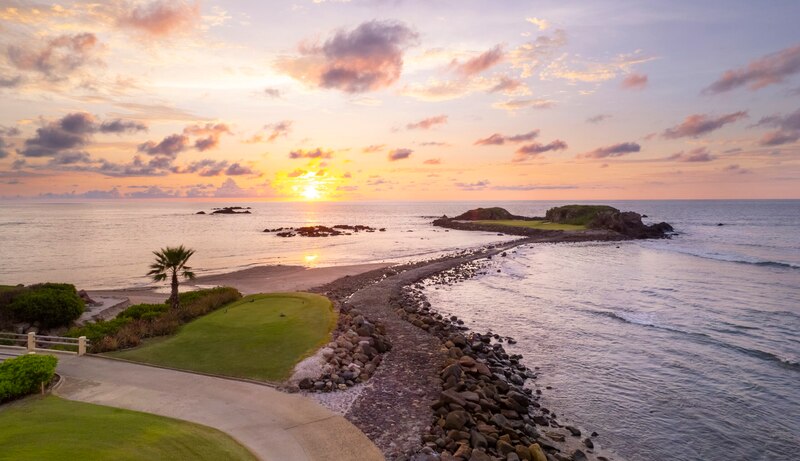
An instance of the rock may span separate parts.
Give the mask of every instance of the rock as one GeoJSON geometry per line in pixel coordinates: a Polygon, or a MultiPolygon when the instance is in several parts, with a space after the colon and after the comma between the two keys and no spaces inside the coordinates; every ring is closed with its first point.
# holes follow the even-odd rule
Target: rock
{"type": "Polygon", "coordinates": [[[493,461],[491,457],[487,454],[484,452],[480,450],[473,450],[472,453],[471,458],[470,456],[469,461],[493,461]]]}
{"type": "Polygon", "coordinates": [[[583,440],[584,447],[585,446],[590,449],[593,449],[594,447],[593,441],[589,438],[587,438],[583,440]]]}
{"type": "Polygon", "coordinates": [[[552,431],[548,431],[544,434],[552,440],[556,441],[557,442],[564,442],[566,437],[562,434],[557,432],[552,431]]]}
{"type": "Polygon", "coordinates": [[[311,389],[314,387],[314,383],[311,379],[307,378],[303,378],[298,384],[299,389],[307,390],[311,389]]]}
{"type": "Polygon", "coordinates": [[[576,437],[580,437],[581,435],[581,431],[578,429],[572,426],[567,425],[565,427],[572,435],[576,437]]]}
{"type": "Polygon", "coordinates": [[[523,445],[517,445],[515,448],[515,452],[518,458],[522,461],[532,461],[532,456],[529,449],[527,448],[523,445]]]}
{"type": "Polygon", "coordinates": [[[511,452],[506,455],[506,461],[520,461],[520,458],[515,452],[511,452]]]}
{"type": "Polygon", "coordinates": [[[195,214],[199,215],[204,215],[207,213],[204,211],[200,211],[195,214]]]}
{"type": "Polygon", "coordinates": [[[571,456],[572,461],[588,461],[588,459],[584,452],[578,449],[573,452],[572,457],[571,456]]]}
{"type": "Polygon", "coordinates": [[[505,457],[506,455],[510,453],[515,452],[515,447],[511,445],[511,444],[501,439],[497,441],[497,443],[496,448],[501,455],[505,457]]]}
{"type": "Polygon", "coordinates": [[[546,456],[540,445],[537,443],[529,445],[528,449],[530,453],[532,461],[548,461],[546,456]]]}
{"type": "Polygon", "coordinates": [[[444,429],[452,429],[459,430],[463,428],[465,424],[469,421],[469,415],[464,411],[460,410],[456,410],[451,412],[446,415],[444,429]]]}
{"type": "Polygon", "coordinates": [[[451,219],[454,220],[464,220],[468,221],[487,220],[511,220],[519,218],[519,217],[512,214],[503,208],[497,207],[490,208],[481,208],[473,209],[451,219]]]}

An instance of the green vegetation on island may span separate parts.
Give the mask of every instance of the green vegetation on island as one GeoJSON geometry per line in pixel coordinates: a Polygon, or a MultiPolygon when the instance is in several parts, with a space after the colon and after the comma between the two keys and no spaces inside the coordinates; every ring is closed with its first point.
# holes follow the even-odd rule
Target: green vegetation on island
{"type": "Polygon", "coordinates": [[[562,230],[567,231],[582,230],[586,229],[586,225],[580,225],[556,223],[543,220],[480,220],[474,222],[478,224],[491,224],[527,228],[545,230],[562,230]]]}
{"type": "Polygon", "coordinates": [[[210,461],[235,460],[239,461],[256,459],[254,455],[227,435],[215,429],[191,423],[149,414],[66,400],[52,396],[42,397],[33,397],[7,405],[0,413],[0,457],[17,461],[68,460],[98,461],[112,459],[119,461],[148,460],[206,460],[210,461]]]}
{"type": "Polygon", "coordinates": [[[549,209],[546,213],[545,218],[549,221],[559,223],[586,226],[590,225],[600,213],[618,213],[621,211],[611,206],[601,205],[567,205],[556,207],[549,209]]]}
{"type": "Polygon", "coordinates": [[[263,381],[276,382],[288,378],[296,364],[330,340],[330,334],[336,324],[337,317],[330,300],[322,296],[308,293],[275,293],[249,296],[185,325],[173,336],[147,340],[138,348],[110,353],[111,357],[181,369],[263,381]]]}

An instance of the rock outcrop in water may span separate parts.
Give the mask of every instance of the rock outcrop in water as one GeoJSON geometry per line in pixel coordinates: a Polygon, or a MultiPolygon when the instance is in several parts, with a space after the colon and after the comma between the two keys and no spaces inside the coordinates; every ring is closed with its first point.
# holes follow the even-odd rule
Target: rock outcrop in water
{"type": "Polygon", "coordinates": [[[623,212],[613,207],[602,205],[569,205],[549,209],[545,217],[527,217],[514,215],[502,208],[480,208],[468,211],[454,218],[443,217],[432,221],[435,226],[464,230],[495,232],[513,235],[554,239],[558,241],[585,241],[594,240],[607,241],[631,239],[666,238],[675,230],[666,222],[650,225],[643,224],[641,214],[633,212],[623,212]],[[527,221],[538,220],[561,224],[585,226],[586,230],[548,230],[475,221],[501,221],[503,220],[520,220],[527,221]]]}
{"type": "Polygon", "coordinates": [[[215,208],[211,214],[251,214],[250,207],[243,207],[236,206],[232,207],[215,208]]]}
{"type": "Polygon", "coordinates": [[[275,233],[280,237],[292,237],[296,236],[309,237],[326,237],[344,235],[352,235],[352,233],[366,232],[371,233],[376,231],[385,232],[385,228],[378,229],[363,225],[340,225],[330,227],[321,225],[313,226],[306,226],[297,228],[289,227],[284,227],[271,229],[267,228],[262,232],[269,233],[275,233]]]}

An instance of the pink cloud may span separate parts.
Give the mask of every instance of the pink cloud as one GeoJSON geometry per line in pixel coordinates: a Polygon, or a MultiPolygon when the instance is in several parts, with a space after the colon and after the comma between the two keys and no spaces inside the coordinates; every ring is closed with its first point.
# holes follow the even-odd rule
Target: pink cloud
{"type": "Polygon", "coordinates": [[[406,127],[409,130],[419,129],[426,130],[430,129],[438,125],[446,124],[448,120],[448,115],[440,115],[438,116],[430,117],[416,122],[407,124],[406,127]]]}
{"type": "Polygon", "coordinates": [[[690,152],[680,152],[667,157],[668,160],[683,162],[707,162],[715,160],[716,158],[706,147],[700,147],[689,151],[690,152]]]}
{"type": "Polygon", "coordinates": [[[770,85],[783,82],[790,76],[800,72],[800,44],[792,47],[767,55],[752,61],[745,67],[726,71],[719,79],[702,91],[706,93],[715,94],[726,92],[744,86],[754,91],[770,85]]]}
{"type": "Polygon", "coordinates": [[[363,23],[351,31],[339,31],[322,45],[314,44],[301,44],[300,49],[301,56],[278,59],[277,65],[278,69],[296,79],[318,87],[340,90],[349,93],[358,93],[377,90],[389,86],[398,80],[402,71],[404,50],[416,41],[418,35],[402,23],[389,21],[372,21],[363,23]]]}
{"type": "Polygon", "coordinates": [[[596,159],[622,156],[631,153],[640,152],[641,147],[638,143],[632,142],[623,142],[625,143],[620,143],[609,146],[601,147],[578,156],[582,158],[591,158],[596,159]]]}
{"type": "Polygon", "coordinates": [[[624,89],[629,89],[640,90],[644,89],[647,85],[648,81],[648,76],[644,74],[635,73],[631,73],[624,78],[621,83],[621,87],[624,89]]]}
{"type": "Polygon", "coordinates": [[[460,63],[456,60],[452,61],[451,66],[456,72],[468,77],[478,74],[500,63],[504,57],[504,52],[501,45],[498,45],[493,48],[485,52],[462,63],[460,63]]]}
{"type": "Polygon", "coordinates": [[[536,157],[545,152],[568,149],[567,143],[561,140],[555,140],[547,144],[535,143],[522,146],[518,148],[513,159],[514,162],[518,162],[530,159],[536,157]]]}
{"type": "Polygon", "coordinates": [[[746,110],[728,114],[717,117],[701,114],[694,114],[686,117],[682,123],[666,130],[662,133],[663,137],[670,139],[675,139],[683,137],[697,137],[709,133],[718,129],[727,124],[735,122],[748,116],[746,110]]]}
{"type": "Polygon", "coordinates": [[[200,3],[189,3],[185,1],[165,0],[157,0],[145,5],[139,5],[123,14],[118,20],[119,25],[141,31],[156,37],[161,37],[190,28],[200,22],[200,3]]]}
{"type": "Polygon", "coordinates": [[[396,149],[389,152],[388,157],[389,161],[395,161],[409,158],[414,151],[410,149],[402,148],[400,149],[396,149]]]}

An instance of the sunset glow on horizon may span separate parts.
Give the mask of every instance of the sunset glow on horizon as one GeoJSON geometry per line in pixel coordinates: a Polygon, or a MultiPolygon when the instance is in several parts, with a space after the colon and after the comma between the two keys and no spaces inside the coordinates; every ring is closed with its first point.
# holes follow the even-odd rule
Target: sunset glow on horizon
{"type": "Polygon", "coordinates": [[[0,199],[226,199],[327,201],[332,200],[552,200],[756,198],[800,198],[800,36],[795,29],[800,3],[780,0],[766,6],[744,1],[687,2],[565,1],[446,2],[306,0],[291,2],[116,0],[105,2],[0,0],[0,199]]]}

